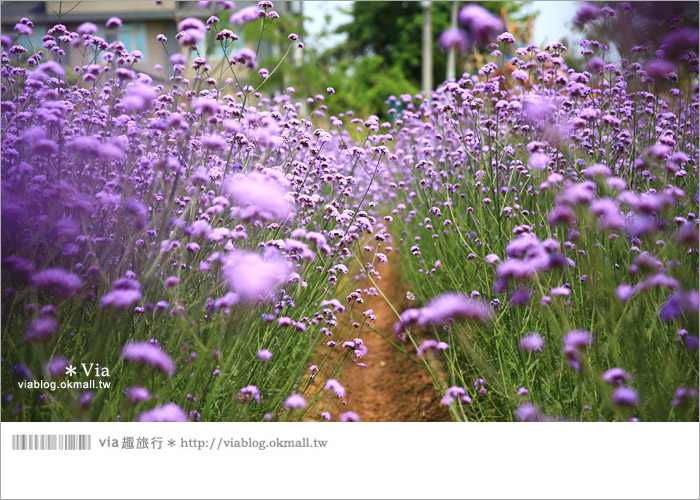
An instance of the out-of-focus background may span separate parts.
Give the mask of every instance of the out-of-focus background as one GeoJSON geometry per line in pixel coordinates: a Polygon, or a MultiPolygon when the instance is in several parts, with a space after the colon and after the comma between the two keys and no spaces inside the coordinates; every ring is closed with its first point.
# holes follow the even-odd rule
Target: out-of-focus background
{"type": "MultiPolygon", "coordinates": [[[[260,23],[250,22],[242,25],[229,23],[230,16],[258,2],[234,2],[153,1],[2,1],[1,6],[2,32],[11,36],[31,50],[41,47],[46,30],[60,22],[72,30],[85,21],[98,24],[100,37],[109,43],[119,39],[129,51],[140,50],[144,56],[133,68],[148,74],[157,82],[165,82],[172,74],[171,54],[182,51],[176,40],[178,22],[188,17],[196,17],[204,21],[214,14],[220,19],[216,29],[229,28],[241,38],[235,43],[258,51],[258,68],[275,68],[289,46],[288,34],[297,33],[306,46],[288,56],[261,90],[265,95],[275,95],[292,86],[299,96],[315,96],[330,86],[335,88],[336,96],[327,103],[329,114],[337,114],[351,109],[363,115],[374,114],[384,116],[391,105],[387,97],[430,91],[447,79],[460,77],[465,73],[474,74],[489,60],[490,48],[460,23],[458,12],[467,4],[479,5],[500,19],[504,29],[512,33],[516,40],[511,53],[502,54],[506,59],[515,56],[514,49],[532,43],[542,46],[560,41],[569,49],[561,53],[568,67],[585,70],[587,56],[581,54],[581,40],[597,40],[604,45],[595,55],[617,63],[636,46],[645,45],[651,53],[658,49],[656,41],[674,15],[697,26],[698,2],[654,1],[650,2],[506,1],[499,2],[421,1],[277,1],[274,8],[281,16],[264,35],[260,44],[260,23]],[[21,18],[29,18],[35,25],[32,34],[18,36],[12,29],[21,18]],[[616,13],[592,24],[588,22],[592,12],[600,12],[608,3],[616,13]],[[123,24],[118,30],[105,28],[105,22],[112,17],[119,17],[123,24]],[[157,41],[158,34],[166,35],[166,42],[157,41]],[[443,38],[451,30],[453,37],[443,38]]],[[[214,68],[225,55],[217,44],[199,43],[198,51],[214,68]]],[[[84,64],[79,51],[71,51],[65,56],[71,65],[84,64]]]]}

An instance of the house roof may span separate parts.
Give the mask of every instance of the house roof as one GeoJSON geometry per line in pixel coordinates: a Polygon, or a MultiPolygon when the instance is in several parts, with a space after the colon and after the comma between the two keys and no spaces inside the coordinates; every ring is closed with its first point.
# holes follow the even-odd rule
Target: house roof
{"type": "MultiPolygon", "coordinates": [[[[190,1],[164,1],[159,6],[149,1],[117,1],[109,2],[103,1],[63,2],[61,20],[62,24],[71,24],[89,21],[97,23],[104,22],[111,17],[120,17],[124,22],[135,21],[174,21],[187,17],[196,17],[205,19],[212,15],[215,10],[199,8],[198,2],[190,1]]],[[[14,24],[24,17],[28,18],[36,24],[48,24],[57,22],[60,1],[2,1],[2,25],[14,24]]],[[[236,2],[238,8],[244,7],[255,2],[236,2]]]]}

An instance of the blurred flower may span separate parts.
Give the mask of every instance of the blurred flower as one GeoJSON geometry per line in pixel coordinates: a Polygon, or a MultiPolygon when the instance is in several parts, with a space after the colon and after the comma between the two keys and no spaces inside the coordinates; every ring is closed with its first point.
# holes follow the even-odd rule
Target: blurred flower
{"type": "Polygon", "coordinates": [[[69,297],[78,293],[81,288],[81,281],[79,277],[73,273],[59,268],[50,268],[38,272],[31,277],[31,284],[36,288],[45,290],[54,295],[62,297],[69,297]]]}
{"type": "Polygon", "coordinates": [[[540,420],[539,410],[533,403],[529,402],[524,402],[516,409],[515,416],[517,420],[525,422],[536,422],[540,420]]]}
{"type": "Polygon", "coordinates": [[[127,387],[124,391],[124,394],[132,403],[136,403],[148,400],[151,396],[149,392],[146,388],[138,386],[127,387]]]}
{"type": "Polygon", "coordinates": [[[179,278],[175,276],[168,276],[164,281],[164,286],[167,288],[172,288],[176,287],[179,283],[179,278]]]}
{"type": "Polygon", "coordinates": [[[593,337],[590,332],[583,330],[574,330],[567,332],[563,339],[563,351],[569,360],[569,364],[573,370],[578,372],[580,369],[581,349],[586,348],[591,346],[593,342],[593,337]]]}
{"type": "Polygon", "coordinates": [[[337,396],[341,398],[345,397],[346,392],[344,387],[335,379],[328,379],[324,387],[324,390],[333,390],[337,396]]]}
{"type": "MultiPolygon", "coordinates": [[[[659,318],[663,321],[671,321],[679,318],[686,314],[697,314],[699,305],[699,295],[697,290],[692,290],[688,291],[671,293],[667,300],[661,306],[659,310],[659,318]]],[[[671,281],[669,284],[673,284],[671,281]]]]}
{"type": "Polygon", "coordinates": [[[51,316],[44,316],[32,320],[28,327],[23,340],[31,342],[45,341],[52,335],[58,331],[59,327],[59,323],[51,316]]]}
{"type": "Polygon", "coordinates": [[[689,51],[698,52],[698,48],[700,44],[699,39],[699,33],[696,27],[687,26],[673,30],[664,35],[660,41],[666,56],[670,59],[675,61],[681,55],[689,51]]]}
{"type": "Polygon", "coordinates": [[[500,259],[497,254],[491,253],[487,255],[486,255],[485,259],[487,263],[491,264],[495,264],[495,263],[500,261],[500,259]]]}
{"type": "Polygon", "coordinates": [[[522,70],[517,69],[512,72],[511,76],[514,80],[522,82],[528,82],[529,80],[529,76],[527,72],[522,70]]]}
{"type": "Polygon", "coordinates": [[[545,342],[544,338],[540,335],[536,333],[530,333],[520,338],[519,346],[522,350],[530,352],[541,352],[545,346],[545,342]]]}
{"type": "Polygon", "coordinates": [[[588,347],[592,345],[593,337],[591,333],[587,331],[583,330],[573,330],[568,332],[564,337],[563,341],[565,346],[573,347],[578,349],[588,347]]]}
{"type": "Polygon", "coordinates": [[[138,416],[137,421],[142,422],[185,422],[189,421],[186,413],[179,406],[174,403],[169,403],[156,407],[150,410],[145,411],[138,416]]]}
{"type": "Polygon", "coordinates": [[[232,203],[241,208],[240,215],[242,219],[247,220],[257,217],[261,217],[265,220],[284,219],[292,213],[292,205],[287,199],[287,191],[276,178],[257,172],[252,172],[246,175],[238,174],[226,180],[224,186],[224,191],[229,197],[232,203]]]}
{"type": "Polygon", "coordinates": [[[504,31],[504,25],[502,20],[480,5],[474,4],[469,4],[461,9],[459,13],[459,22],[463,25],[468,26],[477,43],[482,46],[494,41],[498,35],[504,31]]]}
{"type": "Polygon", "coordinates": [[[360,419],[359,415],[354,412],[350,411],[349,411],[342,413],[339,418],[340,423],[341,422],[356,422],[360,421],[360,419]]]}
{"type": "Polygon", "coordinates": [[[13,367],[13,375],[17,378],[23,380],[33,380],[34,377],[30,369],[24,364],[18,364],[13,367]]]}
{"type": "Polygon", "coordinates": [[[254,302],[266,298],[284,282],[289,272],[289,266],[285,261],[274,255],[266,257],[254,253],[239,251],[235,251],[222,258],[223,264],[222,271],[229,288],[243,300],[249,302],[254,302]]]}
{"type": "Polygon", "coordinates": [[[76,27],[76,32],[82,35],[93,35],[98,33],[98,27],[94,23],[90,22],[85,22],[76,27]]]}
{"type": "Polygon", "coordinates": [[[121,357],[128,360],[145,364],[158,369],[170,377],[174,374],[176,368],[175,364],[168,354],[158,345],[147,342],[131,341],[122,347],[121,357]]]}
{"type": "Polygon", "coordinates": [[[241,25],[258,19],[265,16],[265,12],[260,10],[259,6],[250,6],[242,9],[238,11],[231,15],[229,22],[234,25],[241,25]]]}
{"type": "Polygon", "coordinates": [[[260,349],[257,354],[258,358],[262,361],[267,361],[271,359],[273,355],[272,354],[269,350],[265,349],[260,349]]]}
{"type": "Polygon", "coordinates": [[[127,112],[142,113],[148,110],[158,95],[157,90],[150,86],[140,82],[132,82],[127,85],[127,89],[125,97],[121,100],[120,104],[127,112]]]}
{"type": "Polygon", "coordinates": [[[302,408],[306,406],[306,401],[302,395],[296,394],[291,394],[285,401],[284,406],[291,409],[298,409],[302,408]]]}
{"type": "Polygon", "coordinates": [[[599,57],[593,57],[587,62],[587,66],[588,70],[592,73],[599,74],[602,70],[605,65],[605,63],[603,59],[599,57]]]}
{"type": "Polygon", "coordinates": [[[631,375],[621,368],[617,367],[613,367],[605,372],[602,377],[604,381],[612,385],[619,386],[632,381],[631,375]]]}
{"type": "Polygon", "coordinates": [[[624,302],[628,300],[634,292],[634,288],[631,285],[622,283],[616,287],[616,294],[619,300],[624,302]]]}
{"type": "Polygon", "coordinates": [[[648,76],[654,80],[662,80],[667,78],[669,74],[675,70],[674,66],[671,62],[664,59],[651,59],[646,63],[645,68],[648,76]]]}
{"type": "Polygon", "coordinates": [[[574,18],[573,22],[578,25],[582,25],[595,20],[602,16],[602,10],[594,4],[587,2],[582,2],[574,18]]]}
{"type": "Polygon", "coordinates": [[[94,393],[92,391],[88,390],[82,393],[78,401],[81,406],[86,406],[92,401],[94,397],[94,393]]]}
{"type": "Polygon", "coordinates": [[[257,57],[256,53],[252,50],[248,48],[242,48],[230,59],[234,63],[238,63],[243,64],[246,68],[253,69],[257,68],[257,57]]]}
{"type": "Polygon", "coordinates": [[[442,32],[439,38],[439,43],[443,50],[448,51],[453,48],[464,52],[466,52],[470,49],[470,44],[469,38],[466,32],[458,28],[449,28],[442,32]]]}
{"type": "Polygon", "coordinates": [[[122,21],[120,18],[116,17],[110,17],[106,22],[105,24],[106,28],[115,29],[120,28],[122,25],[122,21]]]}
{"type": "Polygon", "coordinates": [[[200,19],[193,17],[188,17],[179,22],[178,27],[179,32],[176,37],[180,45],[187,46],[196,44],[202,41],[206,35],[206,26],[200,19]]]}
{"type": "Polygon", "coordinates": [[[446,293],[431,300],[426,306],[422,308],[418,320],[418,325],[439,325],[444,323],[449,320],[457,320],[464,319],[482,322],[488,321],[491,316],[491,309],[486,301],[475,299],[471,299],[461,294],[455,293],[446,293]]]}
{"type": "Polygon", "coordinates": [[[635,389],[626,386],[616,387],[611,396],[611,400],[615,405],[620,406],[637,406],[639,403],[639,395],[635,389]]]}
{"type": "Polygon", "coordinates": [[[421,344],[417,349],[417,356],[422,357],[424,356],[426,351],[432,351],[434,352],[440,350],[444,350],[450,347],[446,342],[439,342],[435,340],[431,339],[427,339],[421,343],[421,344]]]}
{"type": "Polygon", "coordinates": [[[673,398],[671,402],[671,406],[676,407],[681,406],[689,402],[693,399],[698,399],[698,391],[691,387],[679,387],[675,392],[673,398]]]}
{"type": "Polygon", "coordinates": [[[99,305],[102,308],[124,309],[134,305],[142,299],[141,284],[136,280],[125,278],[121,278],[112,283],[110,292],[104,295],[100,298],[99,305]]]}
{"type": "Polygon", "coordinates": [[[70,361],[64,356],[58,355],[52,357],[47,363],[45,367],[46,373],[52,378],[59,377],[65,375],[67,366],[68,368],[70,361]]]}

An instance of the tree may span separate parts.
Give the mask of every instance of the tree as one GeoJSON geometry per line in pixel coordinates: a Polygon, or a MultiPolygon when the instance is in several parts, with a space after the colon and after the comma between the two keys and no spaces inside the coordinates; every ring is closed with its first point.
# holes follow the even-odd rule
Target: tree
{"type": "MultiPolygon", "coordinates": [[[[351,110],[364,116],[375,114],[386,119],[388,107],[385,102],[392,95],[417,94],[421,86],[421,37],[422,11],[420,2],[405,1],[401,2],[384,1],[380,2],[354,2],[348,12],[353,19],[335,31],[347,35],[346,40],[338,46],[323,50],[307,45],[302,52],[302,60],[289,56],[269,82],[274,87],[294,86],[298,95],[311,96],[320,93],[328,86],[334,87],[337,93],[325,102],[328,116],[351,110]]],[[[437,42],[439,35],[450,26],[451,1],[432,1],[433,37],[433,81],[438,84],[445,79],[447,56],[437,42]]],[[[506,25],[523,43],[528,41],[529,32],[523,19],[517,17],[521,4],[514,2],[481,2],[482,5],[506,21],[506,25]]],[[[299,28],[298,19],[289,19],[290,25],[275,27],[281,45],[286,44],[286,37],[290,30],[299,28]]],[[[267,67],[274,67],[278,61],[268,56],[260,63],[267,67]]],[[[464,62],[476,60],[474,51],[464,62]]],[[[460,8],[469,2],[459,2],[460,8]]],[[[476,62],[472,69],[476,71],[476,62]]]]}
{"type": "MultiPolygon", "coordinates": [[[[376,55],[383,59],[387,67],[398,67],[409,82],[419,85],[421,77],[421,36],[422,12],[420,2],[404,1],[400,2],[353,2],[349,14],[353,16],[353,20],[339,27],[336,32],[347,34],[347,40],[341,45],[333,49],[330,56],[338,60],[353,56],[376,55]]],[[[439,34],[450,26],[451,1],[437,1],[431,2],[434,39],[437,43],[439,34]]],[[[478,2],[490,11],[504,19],[515,17],[522,6],[519,2],[478,2]]],[[[434,42],[433,47],[433,81],[440,82],[444,80],[446,72],[447,54],[434,42]]],[[[460,6],[467,3],[460,1],[460,6]]]]}

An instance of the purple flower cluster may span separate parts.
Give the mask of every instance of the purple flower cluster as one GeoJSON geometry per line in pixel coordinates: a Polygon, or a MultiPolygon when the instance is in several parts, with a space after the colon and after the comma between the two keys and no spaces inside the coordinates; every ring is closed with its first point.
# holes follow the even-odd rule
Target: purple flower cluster
{"type": "MultiPolygon", "coordinates": [[[[391,134],[378,134],[379,118],[359,121],[373,137],[361,143],[352,138],[343,121],[356,123],[352,112],[331,118],[332,128],[317,128],[304,113],[305,103],[291,87],[277,97],[265,97],[255,88],[272,73],[262,67],[257,75],[258,54],[233,32],[249,22],[266,28],[280,16],[270,1],[225,14],[231,26],[221,26],[222,13],[234,10],[233,2],[200,2],[201,11],[179,21],[175,38],[180,51],[169,53],[170,67],[144,72],[142,52],[129,52],[119,39],[122,19],[110,18],[105,24],[113,41],[105,39],[95,23],[85,21],[73,30],[61,23],[49,29],[33,53],[18,45],[33,32],[30,19],[18,23],[13,37],[2,34],[2,197],[3,305],[22,312],[12,316],[10,330],[24,332],[23,345],[10,366],[27,366],[59,376],[62,358],[33,360],[31,343],[41,343],[49,353],[59,346],[75,360],[79,354],[96,357],[102,366],[113,366],[119,357],[163,372],[171,379],[161,388],[146,386],[131,362],[120,365],[125,372],[136,376],[124,399],[134,402],[156,399],[177,401],[177,388],[187,376],[201,391],[212,387],[199,377],[236,372],[226,363],[243,363],[243,343],[236,338],[258,333],[258,359],[297,366],[295,345],[309,342],[300,335],[280,346],[274,338],[273,325],[289,324],[290,331],[331,336],[345,307],[334,295],[341,275],[348,274],[357,241],[371,235],[379,248],[390,238],[376,200],[387,176],[367,167],[388,154],[391,134]],[[217,62],[200,50],[206,44],[222,45],[227,51],[226,72],[216,79],[212,68],[217,62]],[[80,62],[67,71],[68,56],[80,62]],[[198,356],[193,345],[213,356],[198,356]]],[[[239,397],[259,401],[258,380],[250,380],[239,397]]],[[[325,96],[312,97],[316,117],[326,115],[325,96]]],[[[297,34],[287,36],[291,51],[304,48],[297,34]]],[[[352,345],[357,360],[367,352],[361,341],[352,345]]],[[[270,401],[274,411],[283,406],[285,398],[277,396],[270,401]]],[[[351,300],[360,303],[370,292],[361,289],[351,300]]],[[[371,261],[363,273],[378,274],[371,261]]],[[[288,406],[298,408],[300,396],[294,396],[288,406]]],[[[260,369],[275,373],[271,362],[260,369]]]]}
{"type": "Polygon", "coordinates": [[[284,406],[290,409],[299,409],[304,408],[307,404],[306,400],[302,395],[298,394],[291,394],[285,401],[284,406]]]}
{"type": "Polygon", "coordinates": [[[593,336],[590,332],[583,330],[574,330],[567,332],[563,339],[563,351],[569,361],[569,364],[573,370],[578,372],[581,368],[581,364],[582,350],[591,346],[594,340],[593,336]]]}
{"type": "Polygon", "coordinates": [[[136,403],[150,399],[151,396],[149,391],[146,388],[138,386],[127,387],[124,391],[124,394],[132,403],[136,403]]]}
{"type": "Polygon", "coordinates": [[[540,352],[544,349],[545,345],[545,341],[543,337],[537,333],[532,332],[522,337],[519,341],[519,346],[522,350],[532,352],[540,352]]]}
{"type": "Polygon", "coordinates": [[[189,420],[187,415],[180,406],[174,403],[168,403],[149,410],[145,411],[138,416],[137,421],[142,422],[188,422],[189,420]]]}
{"type": "Polygon", "coordinates": [[[341,398],[345,397],[346,392],[344,387],[335,379],[328,379],[323,389],[327,391],[332,389],[338,397],[341,398]]]}
{"type": "Polygon", "coordinates": [[[473,399],[469,396],[464,388],[459,386],[452,386],[447,390],[445,395],[441,398],[441,404],[448,406],[452,404],[457,399],[461,401],[466,404],[471,404],[473,399]]]}
{"type": "Polygon", "coordinates": [[[482,6],[477,4],[469,4],[461,9],[459,13],[459,21],[463,26],[467,27],[477,43],[483,45],[496,41],[496,37],[504,31],[504,24],[502,20],[490,12],[482,6]]]}
{"type": "MultiPolygon", "coordinates": [[[[698,360],[687,355],[698,345],[698,106],[698,30],[678,15],[669,17],[663,34],[611,61],[608,46],[595,40],[582,40],[580,50],[586,61],[577,68],[566,67],[566,45],[510,47],[515,37],[481,6],[468,5],[459,13],[464,32],[446,31],[440,39],[445,48],[458,48],[462,35],[489,48],[491,56],[475,74],[466,73],[432,92],[430,101],[403,95],[390,100],[405,108],[396,115],[394,160],[385,163],[396,179],[388,195],[402,263],[416,297],[438,297],[424,307],[403,310],[394,332],[405,337],[409,325],[449,325],[460,316],[457,305],[469,298],[489,305],[495,320],[482,325],[458,325],[446,328],[449,342],[448,372],[458,381],[484,366],[503,375],[503,387],[488,386],[490,394],[536,395],[539,408],[528,404],[515,416],[522,420],[540,420],[550,406],[568,418],[591,418],[577,409],[587,407],[599,418],[609,418],[617,407],[632,406],[640,417],[672,419],[681,414],[665,413],[650,401],[674,400],[670,387],[690,386],[697,377],[698,360]],[[601,378],[612,386],[608,398],[603,390],[587,395],[601,378]],[[655,380],[633,388],[631,373],[655,380]],[[562,368],[568,364],[574,373],[560,386],[562,368]],[[544,378],[542,389],[528,381],[544,378]],[[517,389],[527,381],[528,390],[517,389]]],[[[604,28],[642,17],[644,9],[634,3],[610,6],[582,3],[574,21],[577,25],[604,28]]],[[[419,348],[420,355],[436,348],[435,341],[425,341],[419,348]]]]}
{"type": "Polygon", "coordinates": [[[128,343],[122,348],[121,357],[127,360],[145,364],[161,371],[168,376],[172,376],[176,370],[176,366],[172,359],[160,346],[146,342],[139,342],[133,341],[128,343]]]}
{"type": "Polygon", "coordinates": [[[433,299],[424,307],[417,309],[407,309],[401,314],[400,321],[394,324],[394,332],[399,336],[411,324],[416,323],[420,326],[430,325],[437,326],[458,320],[469,320],[483,323],[489,321],[492,313],[490,305],[483,300],[473,299],[458,293],[446,293],[433,299]]]}
{"type": "MultiPolygon", "coordinates": [[[[540,420],[551,404],[570,414],[576,399],[594,397],[578,386],[602,380],[611,386],[610,401],[577,401],[579,407],[636,407],[640,414],[651,409],[645,400],[671,401],[668,412],[681,412],[696,396],[697,360],[687,354],[698,346],[698,31],[675,21],[653,51],[638,45],[613,64],[607,46],[592,39],[580,42],[585,65],[567,68],[563,43],[512,48],[516,36],[504,31],[504,21],[476,3],[459,11],[460,27],[443,32],[438,42],[446,49],[488,48],[493,59],[426,95],[389,97],[391,120],[330,112],[324,100],[336,92],[298,100],[293,87],[271,98],[257,89],[272,74],[232,30],[246,25],[263,29],[280,16],[268,1],[227,14],[228,30],[218,18],[233,2],[200,2],[207,15],[182,18],[177,27],[178,52],[170,54],[170,66],[157,77],[138,70],[144,55],[101,37],[97,24],[85,22],[72,31],[61,23],[49,29],[33,53],[17,43],[33,33],[31,20],[22,20],[2,41],[2,294],[7,377],[33,379],[32,371],[59,378],[69,361],[95,355],[101,366],[119,366],[128,387],[111,406],[174,401],[140,413],[140,421],[185,421],[216,414],[222,418],[262,420],[308,406],[304,394],[288,392],[308,375],[314,341],[324,353],[341,347],[359,367],[368,350],[361,337],[379,318],[378,308],[365,302],[385,292],[380,264],[399,259],[410,298],[423,306],[403,310],[393,332],[407,340],[414,325],[446,336],[414,343],[419,357],[443,352],[451,380],[472,380],[476,373],[490,374],[474,383],[475,401],[462,386],[451,386],[442,396],[442,404],[466,403],[481,416],[494,401],[523,421],[540,420]],[[205,40],[227,49],[224,72],[215,78],[214,59],[200,52],[205,40]],[[359,332],[344,342],[334,337],[346,320],[359,332]],[[666,392],[655,398],[642,375],[651,372],[660,379],[652,389],[666,392]],[[158,386],[145,383],[155,369],[169,377],[158,386]],[[83,61],[66,71],[68,51],[83,61]],[[521,401],[531,390],[539,407],[521,401]],[[544,386],[561,392],[542,395],[544,386]]],[[[574,23],[606,23],[637,7],[605,7],[583,2],[574,23]]],[[[89,393],[72,398],[78,415],[104,419],[89,393]]],[[[322,388],[344,399],[343,379],[334,374],[322,388]]],[[[112,17],[105,25],[116,38],[123,21],[112,17]]],[[[291,51],[304,46],[294,32],[287,37],[291,51]]],[[[340,421],[358,421],[358,415],[346,411],[340,421]]],[[[308,383],[324,370],[315,364],[308,383]]]]}

